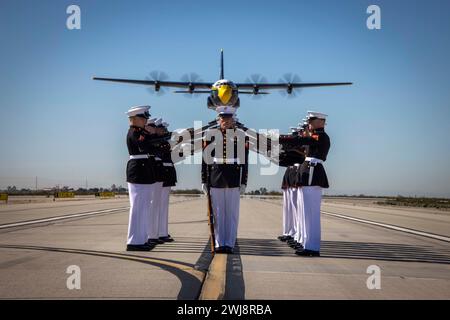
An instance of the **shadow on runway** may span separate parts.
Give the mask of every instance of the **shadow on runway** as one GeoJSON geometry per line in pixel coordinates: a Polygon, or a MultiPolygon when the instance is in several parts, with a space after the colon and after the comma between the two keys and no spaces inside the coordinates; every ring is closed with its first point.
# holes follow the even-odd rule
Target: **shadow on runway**
{"type": "Polygon", "coordinates": [[[211,252],[210,243],[208,240],[204,245],[200,255],[194,266],[195,269],[198,270],[205,272],[207,271],[211,263],[213,257],[211,252]]]}
{"type": "MultiPolygon", "coordinates": [[[[227,269],[226,281],[224,297],[225,300],[245,300],[245,285],[243,275],[243,270],[241,258],[240,254],[227,254],[227,262],[226,271],[227,269]]],[[[237,241],[235,245],[235,252],[239,252],[240,250],[239,242],[237,241]]]]}
{"type": "MultiPolygon", "coordinates": [[[[425,246],[401,244],[381,243],[353,242],[337,241],[321,241],[321,258],[363,259],[372,260],[401,261],[399,262],[420,262],[433,263],[450,264],[450,249],[438,248],[431,246],[425,246]]],[[[235,253],[240,255],[263,256],[294,256],[294,250],[289,247],[285,244],[275,239],[257,239],[239,238],[239,246],[235,253]]]]}
{"type": "MultiPolygon", "coordinates": [[[[212,258],[210,250],[210,244],[207,238],[195,237],[176,237],[174,242],[158,246],[151,252],[160,253],[199,253],[200,255],[195,265],[194,269],[205,271],[209,268],[212,258]]],[[[245,288],[241,256],[238,254],[229,254],[227,257],[227,264],[226,268],[227,272],[225,291],[224,295],[224,299],[229,300],[241,300],[245,299],[245,288]]],[[[235,252],[238,253],[240,251],[240,240],[237,240],[235,247],[235,252]]]]}
{"type": "Polygon", "coordinates": [[[0,245],[0,249],[10,249],[33,250],[71,254],[78,254],[94,256],[113,259],[129,260],[135,262],[142,263],[158,267],[169,272],[178,278],[181,284],[181,288],[177,296],[177,299],[186,300],[193,300],[199,298],[202,281],[186,269],[186,267],[205,272],[211,260],[211,254],[209,250],[209,243],[200,252],[201,254],[195,265],[183,262],[167,259],[158,258],[150,256],[146,256],[141,253],[121,253],[68,248],[20,245],[0,245]]]}
{"type": "MultiPolygon", "coordinates": [[[[447,248],[440,248],[432,246],[385,243],[351,242],[350,241],[321,241],[321,258],[328,258],[357,259],[394,261],[407,262],[422,262],[431,263],[450,264],[450,246],[447,248]]],[[[242,269],[242,265],[239,255],[260,256],[294,256],[294,250],[276,239],[261,239],[239,238],[236,246],[234,255],[229,255],[229,259],[233,259],[233,261],[228,261],[228,266],[232,267],[235,271],[242,269]]],[[[156,247],[152,252],[165,253],[197,253],[201,254],[199,261],[204,260],[203,266],[209,265],[211,257],[209,253],[208,242],[206,238],[188,237],[177,237],[175,242],[156,247]]],[[[239,281],[237,272],[234,276],[239,281]]]]}
{"type": "Polygon", "coordinates": [[[210,256],[209,241],[207,237],[182,237],[174,236],[175,240],[174,242],[162,244],[155,247],[151,252],[158,253],[198,253],[206,256],[206,251],[210,256]]]}

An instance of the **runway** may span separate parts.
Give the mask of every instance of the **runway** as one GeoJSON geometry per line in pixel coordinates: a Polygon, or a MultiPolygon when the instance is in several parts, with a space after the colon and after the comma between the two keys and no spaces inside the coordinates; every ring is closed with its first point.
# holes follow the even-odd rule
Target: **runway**
{"type": "Polygon", "coordinates": [[[325,200],[322,209],[322,249],[320,258],[305,258],[295,256],[290,248],[276,239],[281,229],[281,199],[242,198],[237,248],[235,254],[212,259],[209,249],[205,199],[179,196],[171,196],[169,229],[176,242],[158,246],[151,252],[132,253],[124,251],[128,218],[128,198],[104,200],[96,199],[0,205],[0,299],[194,299],[203,298],[212,272],[218,275],[218,285],[214,290],[216,298],[231,299],[450,299],[450,243],[444,240],[450,236],[450,212],[436,210],[382,207],[359,201],[325,200]],[[70,265],[79,266],[81,271],[81,289],[69,290],[65,284],[69,275],[65,272],[70,265]],[[368,277],[367,268],[376,264],[381,270],[381,289],[369,290],[366,283],[368,277]],[[406,231],[412,230],[423,234],[414,234],[406,231]],[[394,231],[388,226],[400,228],[394,231]]]}

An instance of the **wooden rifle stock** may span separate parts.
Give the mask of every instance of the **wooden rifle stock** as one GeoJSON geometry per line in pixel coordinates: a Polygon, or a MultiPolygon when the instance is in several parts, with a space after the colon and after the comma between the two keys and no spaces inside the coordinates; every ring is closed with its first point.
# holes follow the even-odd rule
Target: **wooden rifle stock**
{"type": "Polygon", "coordinates": [[[214,254],[215,252],[215,236],[214,223],[215,223],[214,219],[214,215],[211,197],[209,182],[207,185],[207,202],[208,208],[207,212],[208,218],[208,223],[210,231],[210,243],[211,253],[214,254]]]}

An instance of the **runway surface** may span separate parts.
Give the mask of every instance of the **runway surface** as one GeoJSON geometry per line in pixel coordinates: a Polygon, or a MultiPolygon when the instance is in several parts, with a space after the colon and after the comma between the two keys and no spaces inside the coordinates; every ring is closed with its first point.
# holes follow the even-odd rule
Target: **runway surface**
{"type": "Polygon", "coordinates": [[[102,200],[96,199],[0,205],[0,299],[72,299],[76,298],[99,299],[117,298],[122,299],[187,299],[210,298],[239,299],[450,299],[450,244],[447,240],[450,236],[450,213],[436,210],[383,207],[356,201],[325,200],[322,209],[322,249],[320,258],[296,257],[291,249],[276,239],[281,230],[281,199],[242,198],[238,240],[235,254],[212,259],[209,249],[205,199],[179,196],[171,196],[169,229],[176,242],[157,246],[152,252],[131,253],[124,250],[128,219],[128,198],[102,200]],[[66,284],[68,277],[67,268],[74,265],[81,269],[81,289],[69,290],[66,284]],[[367,289],[368,266],[378,266],[381,271],[381,289],[367,289]],[[218,286],[211,285],[211,272],[218,275],[218,286]],[[205,291],[214,293],[209,297],[205,291]]]}

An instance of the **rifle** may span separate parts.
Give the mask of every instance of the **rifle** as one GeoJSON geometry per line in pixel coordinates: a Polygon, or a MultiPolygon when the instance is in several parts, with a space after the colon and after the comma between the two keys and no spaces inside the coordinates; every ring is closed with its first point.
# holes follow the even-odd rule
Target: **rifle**
{"type": "Polygon", "coordinates": [[[240,122],[236,122],[236,128],[240,129],[246,132],[248,138],[249,145],[251,150],[257,153],[259,153],[265,156],[268,156],[262,151],[270,151],[271,149],[271,141],[269,137],[263,134],[261,134],[255,131],[253,131],[251,135],[247,132],[249,132],[249,128],[248,128],[240,122]]]}
{"type": "Polygon", "coordinates": [[[211,198],[209,178],[210,175],[208,173],[207,193],[207,203],[208,207],[207,209],[208,223],[210,231],[210,242],[211,252],[214,256],[215,252],[215,234],[214,225],[215,221],[211,198]]]}
{"type": "MultiPolygon", "coordinates": [[[[200,142],[200,147],[201,145],[201,141],[203,141],[203,135],[206,130],[211,129],[218,127],[218,125],[216,121],[215,120],[210,122],[205,126],[196,129],[192,128],[183,129],[183,131],[187,131],[190,135],[191,137],[189,142],[191,146],[190,151],[190,155],[194,155],[195,152],[199,151],[197,142],[200,142]]],[[[182,142],[181,137],[180,137],[178,141],[175,141],[175,145],[172,148],[172,150],[177,150],[174,148],[180,148],[181,146],[180,142],[182,142]]],[[[182,152],[181,149],[180,152],[182,152]]]]}

